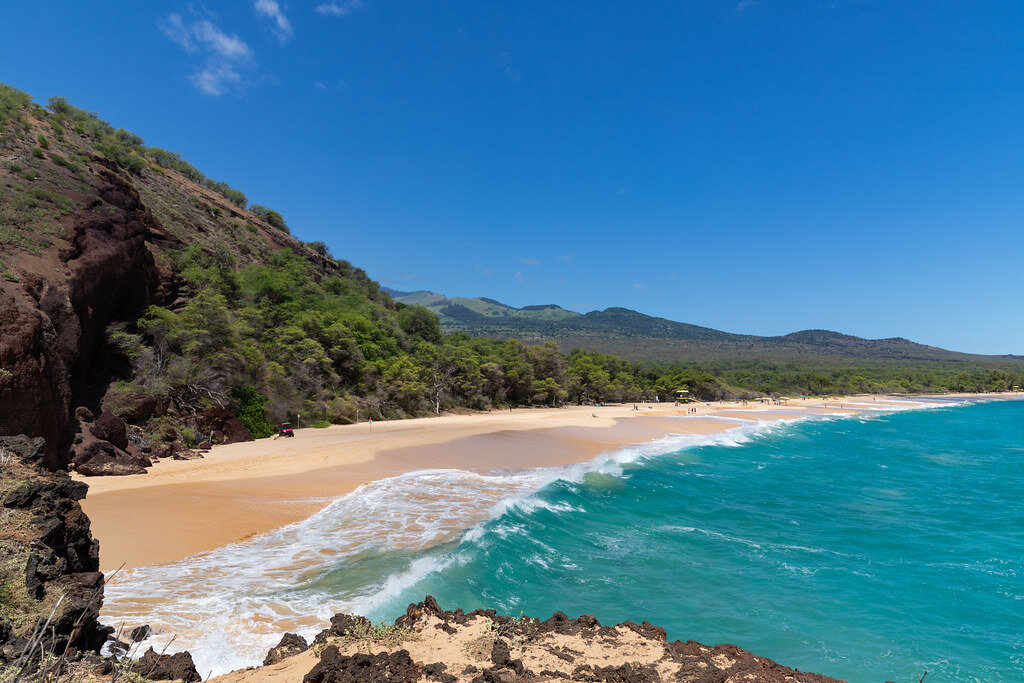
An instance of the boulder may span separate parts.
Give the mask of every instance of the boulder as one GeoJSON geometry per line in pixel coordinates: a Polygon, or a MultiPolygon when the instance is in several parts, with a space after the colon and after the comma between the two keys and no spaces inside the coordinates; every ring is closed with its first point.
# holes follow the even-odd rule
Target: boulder
{"type": "Polygon", "coordinates": [[[128,446],[129,451],[123,450],[108,441],[100,440],[87,434],[82,443],[73,448],[71,458],[77,472],[87,476],[137,474],[146,472],[144,468],[151,466],[152,462],[147,456],[133,446],[128,446]]]}
{"type": "Polygon", "coordinates": [[[191,655],[188,651],[181,652],[171,655],[161,655],[155,652],[151,646],[146,652],[132,667],[132,672],[150,680],[166,680],[175,681],[182,680],[188,683],[201,682],[202,678],[197,671],[191,655]]]}
{"type": "Polygon", "coordinates": [[[278,645],[269,650],[263,663],[266,666],[275,664],[287,658],[301,653],[307,650],[309,646],[306,640],[302,637],[293,633],[286,633],[282,638],[278,645]]]}
{"type": "Polygon", "coordinates": [[[121,476],[146,473],[146,469],[141,465],[130,462],[130,456],[122,451],[125,457],[121,458],[102,452],[75,466],[76,472],[85,476],[121,476]]]}
{"type": "Polygon", "coordinates": [[[118,408],[117,416],[125,421],[132,422],[143,422],[156,414],[160,405],[160,401],[157,397],[147,394],[134,394],[123,399],[123,405],[118,408]]]}
{"type": "Polygon", "coordinates": [[[253,438],[248,428],[236,417],[233,417],[225,421],[221,430],[223,434],[223,443],[229,444],[241,442],[252,441],[253,438]]]}
{"type": "Polygon", "coordinates": [[[84,406],[78,406],[74,412],[76,419],[80,422],[92,422],[95,418],[95,416],[91,410],[84,406]]]}
{"type": "Polygon", "coordinates": [[[412,660],[408,651],[403,649],[395,652],[381,652],[373,655],[360,653],[349,656],[342,655],[336,646],[330,645],[324,650],[318,663],[303,679],[303,683],[339,683],[375,681],[413,682],[421,679],[422,671],[412,660]]]}
{"type": "Polygon", "coordinates": [[[149,625],[144,625],[131,629],[128,634],[129,639],[134,643],[140,642],[148,638],[153,632],[149,625]]]}
{"type": "Polygon", "coordinates": [[[90,428],[90,432],[98,439],[110,442],[120,449],[125,450],[128,444],[126,427],[124,421],[109,411],[103,411],[90,428]]]}

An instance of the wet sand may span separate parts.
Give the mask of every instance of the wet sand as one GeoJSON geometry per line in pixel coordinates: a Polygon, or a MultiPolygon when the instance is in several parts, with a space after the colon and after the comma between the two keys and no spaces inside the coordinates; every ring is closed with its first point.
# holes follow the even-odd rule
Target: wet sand
{"type": "Polygon", "coordinates": [[[825,401],[819,399],[791,400],[784,406],[722,404],[696,404],[697,415],[688,413],[690,407],[667,404],[630,404],[619,406],[504,411],[298,430],[293,439],[271,439],[214,447],[203,460],[157,462],[146,475],[80,478],[91,486],[83,506],[92,521],[93,534],[100,542],[101,570],[166,563],[260,534],[305,518],[361,484],[417,470],[457,468],[481,472],[556,466],[582,462],[631,444],[645,443],[670,434],[711,434],[729,429],[746,420],[793,420],[801,415],[862,411],[869,406],[840,406],[845,401],[885,407],[887,399],[867,396],[825,401]]]}

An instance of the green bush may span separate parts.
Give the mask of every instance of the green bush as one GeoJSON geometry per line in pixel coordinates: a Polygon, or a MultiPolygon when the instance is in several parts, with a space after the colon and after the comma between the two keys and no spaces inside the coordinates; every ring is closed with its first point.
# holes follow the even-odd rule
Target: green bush
{"type": "Polygon", "coordinates": [[[202,181],[202,185],[224,197],[240,208],[245,208],[247,204],[247,199],[245,194],[222,181],[215,181],[207,178],[202,181]]]}
{"type": "Polygon", "coordinates": [[[231,397],[237,405],[235,412],[237,417],[249,430],[253,438],[265,438],[275,435],[275,429],[270,425],[266,412],[267,398],[258,392],[252,386],[235,388],[231,393],[231,397]]]}
{"type": "Polygon", "coordinates": [[[272,226],[290,235],[290,231],[281,214],[267,207],[259,205],[250,205],[249,211],[272,226]]]}
{"type": "Polygon", "coordinates": [[[11,87],[5,84],[0,83],[0,124],[6,125],[7,123],[21,120],[22,115],[31,103],[31,98],[28,94],[11,87]]]}

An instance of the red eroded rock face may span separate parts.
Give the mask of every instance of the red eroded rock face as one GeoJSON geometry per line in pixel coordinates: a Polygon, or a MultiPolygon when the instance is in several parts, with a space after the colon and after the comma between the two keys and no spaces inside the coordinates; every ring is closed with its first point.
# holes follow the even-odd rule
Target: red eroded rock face
{"type": "Polygon", "coordinates": [[[162,303],[171,293],[170,274],[160,273],[147,246],[147,241],[173,242],[141,201],[136,190],[119,175],[98,161],[98,169],[90,179],[96,188],[94,197],[84,197],[74,212],[64,219],[64,238],[52,244],[39,261],[40,265],[20,283],[0,281],[0,434],[27,434],[46,438],[45,465],[53,470],[67,467],[67,449],[77,426],[71,415],[77,405],[97,405],[110,380],[111,353],[104,330],[114,321],[136,320],[150,303],[162,303]]]}

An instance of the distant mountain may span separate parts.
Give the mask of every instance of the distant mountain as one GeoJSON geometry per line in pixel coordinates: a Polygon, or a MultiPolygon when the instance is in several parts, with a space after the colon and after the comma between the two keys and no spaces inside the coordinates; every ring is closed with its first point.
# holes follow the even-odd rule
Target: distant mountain
{"type": "Polygon", "coordinates": [[[1012,356],[984,356],[961,353],[916,343],[900,337],[871,340],[827,330],[803,330],[782,336],[770,337],[732,333],[647,315],[630,309],[615,307],[583,314],[565,309],[555,304],[533,305],[517,308],[489,298],[448,297],[432,291],[404,292],[383,287],[384,291],[399,303],[424,306],[436,314],[445,332],[457,331],[500,339],[514,338],[530,343],[553,340],[566,352],[576,347],[609,353],[636,360],[722,362],[760,360],[768,362],[799,362],[857,360],[932,362],[978,362],[1016,363],[1022,360],[1012,356]]]}

